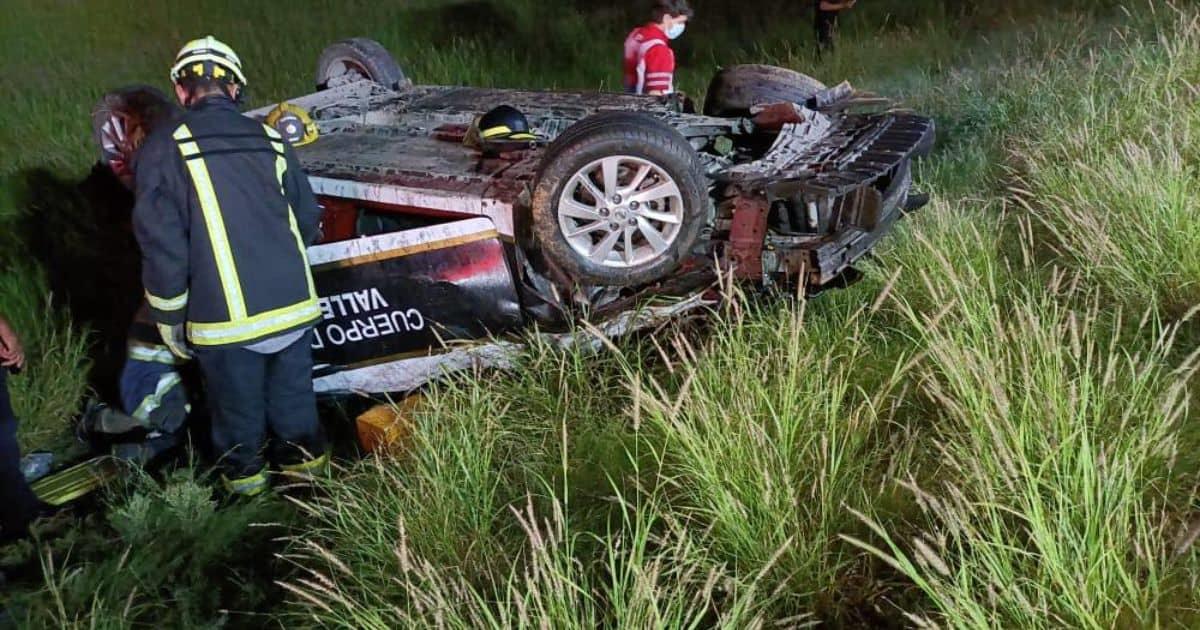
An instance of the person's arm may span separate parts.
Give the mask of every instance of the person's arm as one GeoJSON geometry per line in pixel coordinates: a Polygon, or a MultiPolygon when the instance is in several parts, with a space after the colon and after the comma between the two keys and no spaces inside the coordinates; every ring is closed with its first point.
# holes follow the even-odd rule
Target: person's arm
{"type": "Polygon", "coordinates": [[[0,367],[19,369],[24,368],[25,358],[23,348],[19,338],[9,323],[4,317],[0,315],[0,367]]]}
{"type": "Polygon", "coordinates": [[[285,142],[285,154],[287,162],[287,170],[284,176],[284,191],[294,215],[303,241],[306,246],[314,243],[318,237],[318,232],[321,209],[313,192],[307,176],[300,164],[293,148],[285,142]]]}
{"type": "Polygon", "coordinates": [[[675,67],[675,59],[674,54],[670,47],[664,44],[651,47],[645,54],[644,60],[645,66],[644,93],[650,95],[664,95],[673,91],[673,82],[675,67]]]}
{"type": "Polygon", "coordinates": [[[188,205],[190,186],[184,172],[184,164],[172,141],[167,140],[144,146],[136,167],[137,197],[132,217],[135,235],[142,253],[142,280],[151,316],[160,327],[173,328],[181,327],[185,323],[188,294],[189,258],[188,205]]]}

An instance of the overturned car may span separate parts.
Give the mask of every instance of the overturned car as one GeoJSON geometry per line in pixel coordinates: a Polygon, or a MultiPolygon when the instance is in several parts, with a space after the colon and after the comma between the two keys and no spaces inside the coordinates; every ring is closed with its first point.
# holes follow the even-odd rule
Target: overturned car
{"type": "MultiPolygon", "coordinates": [[[[413,85],[382,46],[368,39],[353,39],[332,44],[318,60],[315,92],[287,101],[310,115],[319,139],[296,149],[323,207],[320,241],[308,251],[324,316],[316,331],[314,384],[319,392],[391,392],[412,390],[445,370],[501,361],[511,347],[502,336],[537,322],[543,331],[566,331],[572,321],[584,316],[612,333],[624,332],[704,303],[704,293],[720,273],[763,287],[816,288],[838,282],[906,212],[921,205],[912,190],[911,159],[930,150],[934,134],[933,121],[842,85],[829,87],[791,70],[766,66],[731,66],[716,73],[700,113],[681,95],[658,97],[588,92],[552,92],[413,85]],[[537,139],[497,147],[472,141],[472,122],[501,104],[517,108],[528,119],[537,139]]],[[[92,118],[104,163],[128,182],[127,165],[149,126],[164,119],[162,98],[149,88],[127,88],[106,95],[92,118]]],[[[265,121],[272,105],[246,114],[265,121]]]]}

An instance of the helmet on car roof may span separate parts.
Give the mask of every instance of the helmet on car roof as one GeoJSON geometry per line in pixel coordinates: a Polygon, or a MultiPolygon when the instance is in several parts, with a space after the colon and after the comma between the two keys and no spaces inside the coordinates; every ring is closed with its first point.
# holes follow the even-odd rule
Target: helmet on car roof
{"type": "Polygon", "coordinates": [[[477,123],[479,137],[483,142],[500,141],[531,141],[536,139],[524,114],[512,106],[502,105],[492,109],[481,116],[477,123]]]}

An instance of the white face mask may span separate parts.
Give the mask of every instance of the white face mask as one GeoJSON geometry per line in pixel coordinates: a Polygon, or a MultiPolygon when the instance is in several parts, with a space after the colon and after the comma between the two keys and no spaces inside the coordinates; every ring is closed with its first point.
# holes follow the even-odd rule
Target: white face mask
{"type": "Polygon", "coordinates": [[[682,35],[685,30],[686,24],[684,23],[675,23],[668,28],[665,33],[668,38],[672,40],[676,39],[682,35]]]}

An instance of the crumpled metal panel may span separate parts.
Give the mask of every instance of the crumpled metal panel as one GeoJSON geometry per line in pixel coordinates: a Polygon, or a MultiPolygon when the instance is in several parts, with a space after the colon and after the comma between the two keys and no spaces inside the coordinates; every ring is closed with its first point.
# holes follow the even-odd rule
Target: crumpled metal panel
{"type": "Polygon", "coordinates": [[[729,181],[745,181],[783,175],[787,171],[793,177],[807,173],[810,167],[825,155],[836,152],[844,146],[846,138],[844,130],[838,128],[830,117],[810,110],[804,122],[784,124],[773,145],[760,160],[730,167],[720,174],[720,178],[729,181]]]}
{"type": "Polygon", "coordinates": [[[758,183],[773,185],[798,179],[803,189],[815,195],[832,197],[846,194],[883,176],[910,157],[931,139],[934,130],[933,121],[926,117],[905,113],[888,113],[876,115],[848,115],[835,118],[818,115],[805,123],[785,125],[773,146],[760,160],[732,167],[719,174],[718,178],[744,184],[758,183]]]}

